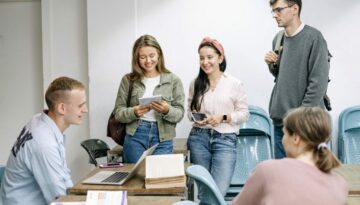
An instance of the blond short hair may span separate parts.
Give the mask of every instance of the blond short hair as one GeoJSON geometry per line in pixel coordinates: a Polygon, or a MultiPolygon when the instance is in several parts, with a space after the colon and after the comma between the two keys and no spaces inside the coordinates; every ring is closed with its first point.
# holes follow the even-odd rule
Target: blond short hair
{"type": "Polygon", "coordinates": [[[51,111],[55,109],[55,104],[60,100],[66,100],[67,98],[67,92],[76,89],[84,90],[85,86],[79,81],[78,80],[63,76],[64,77],[59,77],[52,81],[47,90],[45,94],[45,100],[48,107],[51,111]]]}

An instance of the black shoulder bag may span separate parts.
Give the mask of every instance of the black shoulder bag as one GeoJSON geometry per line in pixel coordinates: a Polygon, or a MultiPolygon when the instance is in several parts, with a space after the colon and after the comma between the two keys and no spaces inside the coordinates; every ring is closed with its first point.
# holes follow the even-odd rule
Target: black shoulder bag
{"type": "MultiPolygon", "coordinates": [[[[115,117],[115,108],[111,113],[108,121],[107,128],[107,136],[112,138],[116,143],[122,146],[123,146],[126,133],[126,123],[122,123],[116,120],[115,117]]],[[[127,99],[127,107],[131,106],[130,105],[131,96],[133,85],[133,81],[131,80],[130,79],[129,88],[127,99]]]]}

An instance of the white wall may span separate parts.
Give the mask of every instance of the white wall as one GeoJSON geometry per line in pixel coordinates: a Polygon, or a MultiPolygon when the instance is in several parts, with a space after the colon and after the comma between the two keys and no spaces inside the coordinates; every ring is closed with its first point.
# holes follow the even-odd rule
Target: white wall
{"type": "MultiPolygon", "coordinates": [[[[146,34],[154,35],[158,40],[164,51],[167,66],[182,79],[187,95],[190,82],[196,76],[199,69],[197,49],[199,43],[203,37],[209,35],[219,40],[224,46],[228,64],[227,72],[236,76],[244,82],[248,95],[248,103],[260,106],[266,110],[273,85],[273,78],[268,72],[263,59],[266,52],[271,49],[271,42],[278,29],[275,22],[272,18],[268,1],[230,0],[225,1],[207,0],[150,0],[120,1],[110,0],[105,3],[95,0],[88,0],[89,67],[91,107],[90,114],[90,137],[104,137],[107,118],[114,105],[118,85],[123,74],[130,72],[132,43],[141,35],[146,34]]],[[[330,50],[334,57],[331,63],[331,80],[328,92],[331,98],[333,107],[332,113],[336,130],[336,119],[341,111],[349,106],[360,104],[360,96],[354,91],[360,89],[360,83],[357,77],[360,71],[356,68],[360,54],[356,50],[360,43],[358,39],[360,29],[356,24],[356,19],[360,19],[360,2],[353,0],[348,1],[324,0],[313,1],[304,0],[302,16],[305,23],[320,29],[327,40],[330,50]],[[343,92],[350,93],[344,96],[343,92]]],[[[191,125],[185,117],[177,128],[177,137],[187,137],[191,125]]]]}
{"type": "Polygon", "coordinates": [[[0,135],[1,139],[0,148],[0,164],[5,164],[13,144],[20,133],[20,131],[33,114],[38,112],[43,108],[42,93],[42,77],[41,26],[41,6],[40,1],[34,1],[32,2],[0,2],[0,97],[0,135]]]}
{"type": "MultiPolygon", "coordinates": [[[[327,41],[329,50],[333,56],[330,67],[330,77],[331,81],[328,87],[328,93],[331,99],[333,110],[330,112],[333,118],[334,128],[334,137],[337,138],[338,117],[341,112],[342,111],[349,106],[360,105],[360,96],[358,92],[360,89],[360,82],[358,78],[360,74],[358,59],[360,59],[360,54],[357,50],[360,46],[360,42],[359,38],[360,34],[360,28],[356,23],[360,16],[360,2],[356,0],[341,1],[335,0],[325,1],[327,0],[315,1],[305,0],[302,14],[304,22],[314,26],[321,31],[327,41]]],[[[336,151],[337,145],[334,141],[334,147],[336,151]]]]}
{"type": "MultiPolygon", "coordinates": [[[[60,76],[68,76],[79,80],[88,86],[87,30],[86,23],[86,0],[42,0],[42,11],[43,57],[43,65],[44,91],[53,79],[60,76]]],[[[85,174],[89,172],[90,167],[88,163],[88,156],[84,149],[80,146],[80,142],[89,138],[89,124],[88,117],[86,114],[82,124],[78,126],[71,126],[65,131],[66,139],[66,156],[68,165],[72,172],[72,178],[75,183],[85,174]]]]}
{"type": "MultiPolygon", "coordinates": [[[[65,75],[78,79],[88,86],[87,51],[86,6],[86,0],[30,0],[26,1],[14,1],[10,2],[0,1],[0,93],[1,97],[0,104],[0,132],[1,136],[0,153],[0,164],[6,164],[11,148],[22,127],[26,124],[35,113],[41,112],[44,107],[44,91],[54,78],[65,75]]],[[[80,145],[81,140],[89,138],[88,118],[85,118],[81,126],[71,126],[65,133],[66,137],[67,164],[72,171],[72,179],[76,182],[89,171],[88,156],[80,145]]]]}
{"type": "Polygon", "coordinates": [[[131,49],[135,34],[134,11],[134,0],[124,0],[120,1],[114,0],[110,0],[105,3],[94,0],[88,0],[87,4],[88,14],[88,31],[89,75],[89,96],[90,118],[90,136],[93,138],[100,138],[106,141],[111,147],[115,145],[111,138],[106,138],[106,126],[107,120],[113,108],[117,91],[121,77],[131,68],[129,59],[131,56],[131,49]]]}

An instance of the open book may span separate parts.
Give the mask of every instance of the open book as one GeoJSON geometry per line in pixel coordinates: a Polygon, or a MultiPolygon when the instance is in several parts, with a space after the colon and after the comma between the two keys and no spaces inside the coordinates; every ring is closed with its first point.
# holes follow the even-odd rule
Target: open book
{"type": "Polygon", "coordinates": [[[185,187],[185,182],[186,180],[184,168],[184,154],[167,154],[165,155],[152,155],[146,157],[145,166],[145,185],[146,189],[163,188],[181,187],[185,187]]]}

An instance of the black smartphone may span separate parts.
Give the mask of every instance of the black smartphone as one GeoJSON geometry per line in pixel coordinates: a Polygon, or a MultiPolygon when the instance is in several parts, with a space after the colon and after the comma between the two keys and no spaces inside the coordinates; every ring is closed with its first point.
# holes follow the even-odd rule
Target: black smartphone
{"type": "Polygon", "coordinates": [[[192,118],[195,122],[205,120],[203,119],[207,118],[206,114],[204,113],[196,113],[192,112],[192,114],[191,112],[192,118]]]}

